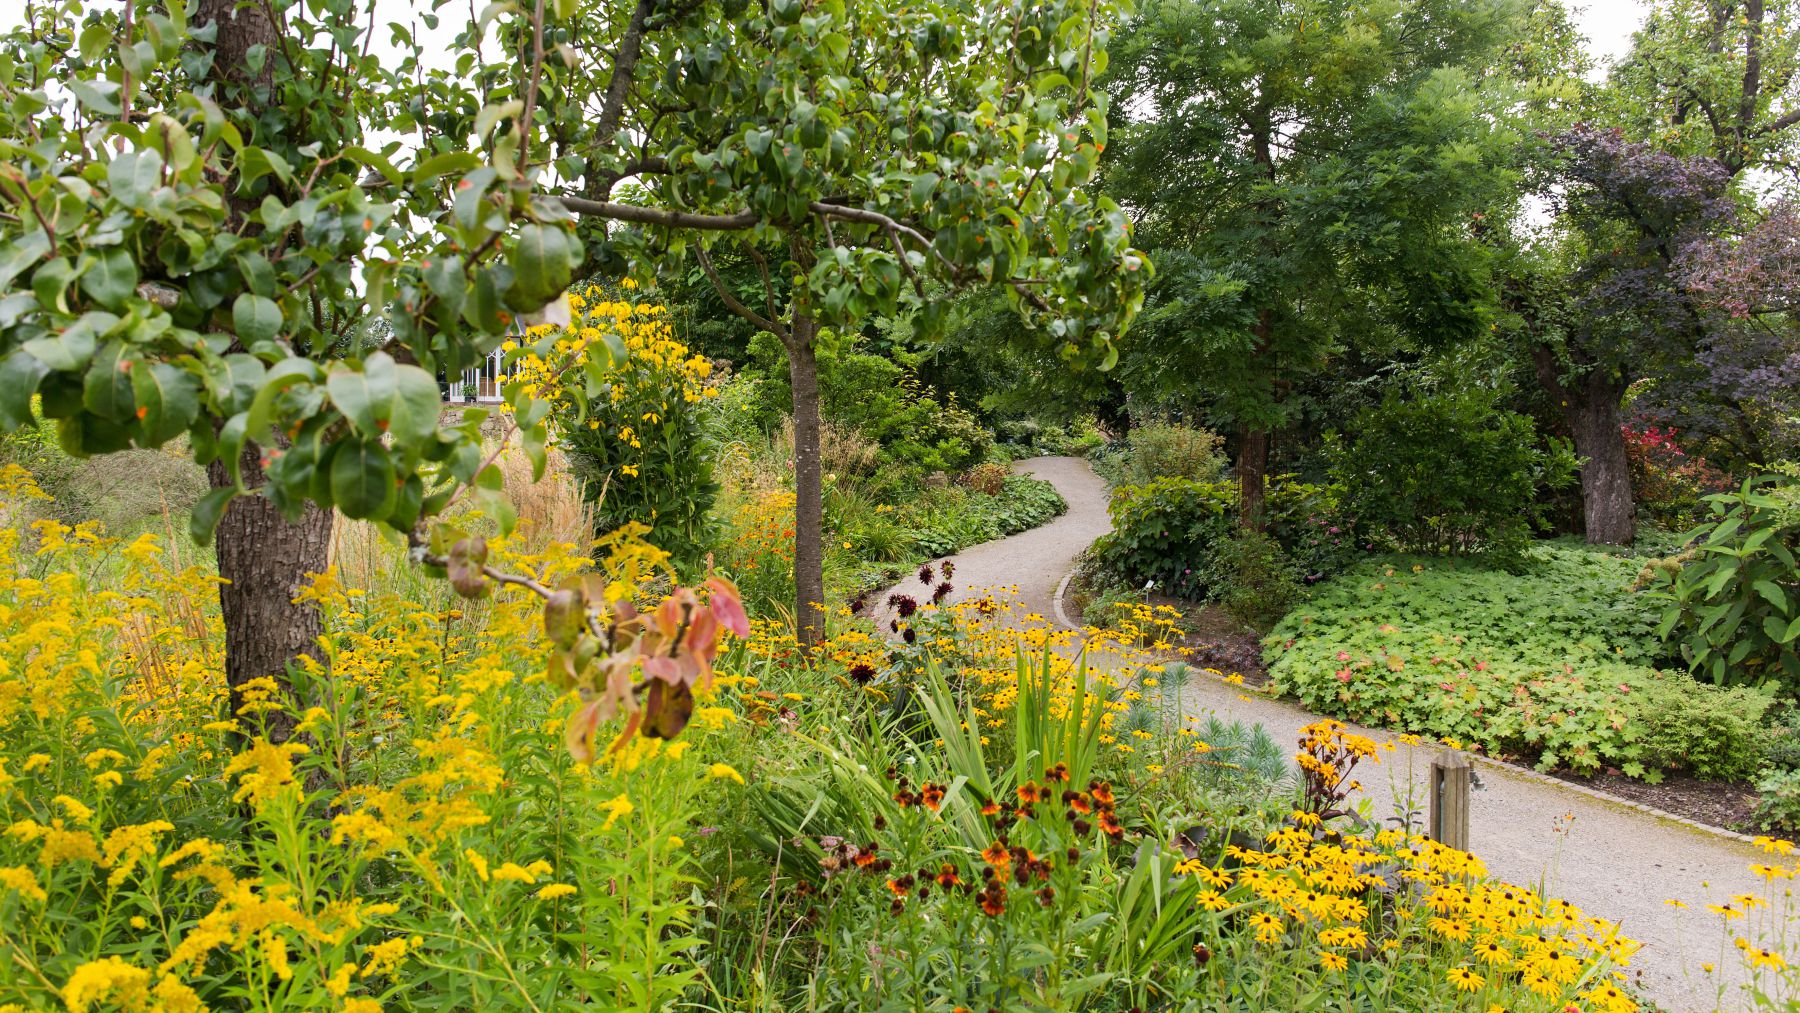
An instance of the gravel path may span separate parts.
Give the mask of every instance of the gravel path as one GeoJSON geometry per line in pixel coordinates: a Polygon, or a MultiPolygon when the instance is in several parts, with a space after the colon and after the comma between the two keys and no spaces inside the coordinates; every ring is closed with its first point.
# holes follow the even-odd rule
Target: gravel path
{"type": "MultiPolygon", "coordinates": [[[[1056,623],[1053,605],[1056,591],[1080,552],[1110,530],[1107,488],[1082,459],[1070,457],[1044,457],[1014,463],[1013,471],[1050,481],[1068,503],[1068,511],[1048,523],[1011,536],[967,548],[949,557],[955,563],[954,590],[947,598],[951,603],[978,597],[988,590],[1013,592],[1025,611],[1052,624],[1056,623]]],[[[884,628],[894,615],[884,601],[893,587],[870,595],[878,628],[884,628]]],[[[896,588],[919,599],[930,593],[915,581],[906,578],[896,588]]]]}
{"type": "MultiPolygon", "coordinates": [[[[1618,921],[1626,934],[1644,944],[1631,966],[1641,993],[1673,1013],[1697,1013],[1718,1007],[1719,979],[1702,971],[1703,963],[1717,963],[1722,970],[1740,966],[1716,917],[1703,906],[1742,893],[1762,894],[1762,884],[1746,867],[1766,856],[1750,845],[1647,814],[1624,803],[1599,798],[1484,763],[1477,770],[1485,786],[1473,794],[1470,843],[1495,876],[1566,898],[1592,915],[1618,921]],[[1664,902],[1679,897],[1691,906],[1680,910],[1664,902]]],[[[957,553],[956,600],[991,589],[1014,589],[1028,611],[1056,623],[1053,596],[1080,551],[1109,529],[1106,486],[1080,458],[1050,457],[1019,462],[1014,469],[1052,482],[1069,503],[1070,511],[1047,525],[957,553]]],[[[1292,704],[1208,677],[1193,679],[1181,692],[1185,710],[1263,725],[1278,741],[1293,742],[1316,716],[1292,704]]],[[[1423,809],[1426,773],[1437,747],[1408,747],[1380,730],[1357,729],[1378,742],[1397,741],[1380,766],[1359,774],[1366,787],[1367,815],[1379,820],[1395,814],[1399,801],[1423,809]]],[[[1742,1009],[1735,996],[1727,996],[1720,1009],[1742,1009]]]]}

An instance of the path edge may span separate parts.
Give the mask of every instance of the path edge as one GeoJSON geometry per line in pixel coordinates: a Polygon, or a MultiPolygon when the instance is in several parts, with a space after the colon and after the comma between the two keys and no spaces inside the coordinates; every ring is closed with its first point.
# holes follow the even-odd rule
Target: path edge
{"type": "MultiPolygon", "coordinates": [[[[1464,754],[1472,760],[1509,775],[1518,776],[1560,789],[1641,812],[1647,815],[1742,844],[1754,845],[1756,836],[1712,825],[1647,804],[1638,802],[1591,787],[1570,782],[1530,768],[1496,759],[1484,754],[1463,750],[1464,754]]],[[[1063,600],[1068,587],[1077,573],[1072,567],[1060,580],[1052,599],[1053,612],[1058,623],[1068,630],[1082,633],[1081,628],[1070,621],[1064,607],[1063,600]]],[[[1225,683],[1223,676],[1212,675],[1204,669],[1196,669],[1198,676],[1225,683]]],[[[1270,695],[1271,699],[1286,703],[1286,698],[1270,695]]],[[[1384,734],[1392,734],[1383,729],[1376,729],[1384,734]]]]}

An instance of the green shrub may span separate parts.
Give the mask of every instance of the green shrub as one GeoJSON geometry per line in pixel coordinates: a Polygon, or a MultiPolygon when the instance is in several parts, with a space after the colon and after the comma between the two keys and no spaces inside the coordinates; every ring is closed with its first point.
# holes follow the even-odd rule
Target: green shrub
{"type": "Polygon", "coordinates": [[[1230,537],[1234,524],[1235,490],[1227,483],[1208,483],[1168,477],[1143,484],[1115,487],[1108,507],[1114,529],[1095,543],[1093,550],[1098,568],[1116,580],[1136,587],[1150,580],[1167,593],[1195,600],[1207,598],[1212,590],[1204,581],[1214,546],[1230,537]]]}
{"type": "Polygon", "coordinates": [[[1651,769],[1686,769],[1701,777],[1729,780],[1745,780],[1755,775],[1767,760],[1766,729],[1762,720],[1772,704],[1771,698],[1743,686],[1722,691],[1699,686],[1677,673],[1652,680],[1634,702],[1633,714],[1640,726],[1643,754],[1639,761],[1651,769]]]}
{"type": "Polygon", "coordinates": [[[1168,477],[1208,481],[1217,480],[1227,467],[1222,438],[1206,429],[1156,421],[1130,430],[1125,442],[1125,451],[1120,468],[1120,477],[1125,483],[1137,484],[1168,477]]]}
{"type": "Polygon", "coordinates": [[[1065,512],[1068,506],[1051,483],[1023,475],[1009,475],[1003,480],[999,494],[991,496],[958,487],[931,490],[899,511],[903,524],[914,532],[914,547],[921,556],[946,556],[973,545],[1034,528],[1065,512]]]}
{"type": "MultiPolygon", "coordinates": [[[[905,490],[933,472],[958,472],[986,458],[993,438],[972,413],[958,405],[953,394],[941,396],[893,359],[834,347],[827,339],[819,354],[820,408],[825,421],[854,431],[880,444],[884,456],[878,484],[887,491],[905,490]]],[[[756,401],[750,412],[759,418],[778,418],[791,413],[791,397],[785,352],[773,337],[760,333],[750,346],[751,361],[745,372],[756,378],[756,401]]]]}
{"type": "Polygon", "coordinates": [[[1295,565],[1274,538],[1259,532],[1239,530],[1219,545],[1211,557],[1206,572],[1206,581],[1213,590],[1214,599],[1238,620],[1261,631],[1266,631],[1301,600],[1303,592],[1295,565]]]}
{"type": "Polygon", "coordinates": [[[702,439],[702,403],[712,395],[711,364],[676,339],[663,306],[603,302],[568,330],[572,345],[593,342],[604,329],[614,329],[625,339],[626,360],[608,375],[608,396],[584,403],[564,392],[553,398],[556,436],[593,505],[597,531],[609,531],[629,522],[650,523],[650,541],[686,569],[698,566],[711,540],[709,512],[719,491],[713,478],[713,455],[702,439]]]}
{"type": "Polygon", "coordinates": [[[1327,450],[1332,480],[1346,491],[1348,510],[1373,530],[1386,532],[1402,551],[1445,554],[1487,553],[1502,559],[1517,559],[1542,519],[1536,493],[1540,486],[1559,487],[1573,480],[1576,463],[1566,442],[1552,439],[1548,450],[1539,449],[1534,423],[1528,416],[1495,408],[1490,393],[1471,390],[1454,394],[1430,394],[1407,399],[1395,394],[1358,413],[1348,433],[1330,438],[1327,450]]]}
{"type": "Polygon", "coordinates": [[[1759,829],[1791,832],[1800,830],[1800,769],[1789,770],[1768,770],[1757,780],[1756,787],[1761,797],[1758,805],[1751,819],[1759,829]]]}
{"type": "Polygon", "coordinates": [[[1014,450],[1016,456],[1059,455],[1083,455],[1106,444],[1106,438],[1092,416],[1082,416],[1066,423],[1047,422],[1032,418],[999,419],[994,426],[998,442],[1014,450]]]}
{"type": "Polygon", "coordinates": [[[1706,497],[1713,521],[1692,533],[1698,543],[1666,568],[1653,568],[1647,577],[1654,580],[1663,569],[1674,571],[1667,583],[1668,608],[1658,629],[1681,650],[1695,674],[1721,685],[1773,684],[1789,690],[1800,689],[1800,542],[1800,484],[1795,475],[1774,474],[1746,481],[1738,491],[1706,497]]]}
{"type": "MultiPolygon", "coordinates": [[[[1194,600],[1209,600],[1222,590],[1215,584],[1214,554],[1237,530],[1237,488],[1233,482],[1168,478],[1114,488],[1109,508],[1114,530],[1096,542],[1093,551],[1094,568],[1102,582],[1140,587],[1148,580],[1167,593],[1194,600]]],[[[1286,474],[1272,477],[1265,506],[1267,531],[1287,554],[1303,583],[1315,583],[1344,569],[1363,554],[1367,544],[1354,521],[1344,516],[1338,506],[1339,489],[1301,482],[1286,474]]]]}
{"type": "Polygon", "coordinates": [[[1777,770],[1800,770],[1800,704],[1790,703],[1772,717],[1769,722],[1769,739],[1766,755],[1767,766],[1777,770]]]}
{"type": "Polygon", "coordinates": [[[1739,777],[1754,769],[1763,754],[1761,718],[1771,704],[1764,694],[1716,689],[1652,667],[1659,661],[1655,600],[1631,590],[1633,560],[1576,547],[1547,544],[1529,552],[1526,571],[1518,576],[1462,560],[1399,557],[1370,561],[1315,589],[1313,598],[1279,624],[1265,643],[1273,684],[1319,712],[1481,746],[1490,753],[1533,757],[1541,768],[1565,767],[1588,774],[1610,765],[1636,777],[1658,780],[1663,769],[1682,767],[1704,776],[1739,777]]]}

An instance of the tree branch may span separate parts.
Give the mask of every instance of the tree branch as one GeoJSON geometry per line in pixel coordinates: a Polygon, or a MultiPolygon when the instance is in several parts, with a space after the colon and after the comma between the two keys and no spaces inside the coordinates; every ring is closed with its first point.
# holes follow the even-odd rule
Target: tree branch
{"type": "Polygon", "coordinates": [[[1787,113],[1776,119],[1754,130],[1753,135],[1759,137],[1786,129],[1800,122],[1800,108],[1787,113]]]}
{"type": "MultiPolygon", "coordinates": [[[[875,226],[888,231],[891,238],[902,234],[918,243],[942,264],[952,279],[959,281],[969,281],[972,272],[953,263],[934,247],[930,238],[920,231],[886,215],[869,209],[849,207],[812,201],[808,208],[820,215],[875,226]]],[[[1008,279],[1007,283],[1034,307],[1045,313],[1054,312],[1048,302],[1028,288],[1028,283],[1019,279],[1008,279]]],[[[910,273],[910,268],[902,255],[902,263],[910,273]]]]}
{"type": "MultiPolygon", "coordinates": [[[[747,251],[758,267],[765,296],[765,305],[768,319],[781,327],[780,316],[775,307],[775,292],[768,266],[767,259],[753,246],[748,246],[747,251]]],[[[784,330],[773,331],[785,343],[791,344],[791,333],[784,330]]]]}
{"type": "Polygon", "coordinates": [[[734,231],[747,229],[762,221],[755,211],[746,210],[727,215],[697,213],[564,196],[560,200],[564,207],[572,213],[640,224],[713,231],[734,231]]]}
{"type": "Polygon", "coordinates": [[[594,136],[597,145],[610,146],[622,116],[625,97],[635,80],[635,72],[640,55],[646,21],[655,8],[657,0],[638,0],[627,27],[620,41],[619,50],[607,88],[594,136]]]}
{"type": "Polygon", "coordinates": [[[762,329],[774,334],[786,344],[789,340],[787,329],[774,320],[757,313],[736,297],[723,282],[704,246],[696,244],[695,251],[703,269],[720,298],[732,312],[762,329]]]}

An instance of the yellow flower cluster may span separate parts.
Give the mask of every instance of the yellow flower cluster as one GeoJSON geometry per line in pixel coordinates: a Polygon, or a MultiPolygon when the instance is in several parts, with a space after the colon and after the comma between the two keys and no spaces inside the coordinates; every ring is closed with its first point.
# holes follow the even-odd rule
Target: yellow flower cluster
{"type": "MultiPolygon", "coordinates": [[[[272,678],[246,684],[229,714],[214,577],[172,564],[155,538],[113,539],[96,525],[41,522],[28,531],[0,528],[0,909],[9,912],[0,943],[11,973],[0,976],[0,1009],[197,1011],[247,995],[268,996],[271,1007],[375,1013],[416,961],[446,967],[506,966],[510,947],[538,945],[542,965],[577,916],[600,919],[687,892],[679,834],[694,792],[730,790],[741,774],[688,752],[736,712],[703,699],[688,736],[594,768],[569,762],[558,718],[569,710],[544,680],[541,601],[511,589],[470,604],[410,579],[398,555],[380,588],[349,587],[335,568],[318,575],[295,596],[321,612],[326,632],[295,680],[310,689],[302,707],[272,678]],[[586,836],[584,875],[636,884],[634,893],[583,890],[554,876],[573,839],[586,836]],[[284,741],[270,729],[288,712],[307,738],[284,741]],[[631,845],[654,831],[655,848],[631,845]]],[[[489,549],[495,564],[551,584],[596,565],[562,542],[529,550],[497,537],[489,549]]],[[[660,558],[636,537],[601,544],[600,569],[638,597],[660,558]]],[[[539,994],[503,976],[480,1005],[523,1009],[539,994]]],[[[28,474],[0,467],[0,510],[36,494],[28,474]]]]}
{"type": "Polygon", "coordinates": [[[1202,881],[1197,903],[1212,911],[1246,918],[1259,942],[1310,951],[1317,966],[1328,972],[1346,972],[1354,962],[1391,962],[1404,952],[1428,951],[1450,966],[1446,980],[1459,991],[1479,992],[1493,976],[1513,976],[1534,995],[1595,1013],[1628,1013],[1639,1008],[1622,987],[1625,966],[1638,946],[1609,921],[1588,917],[1572,904],[1515,885],[1488,880],[1479,857],[1391,828],[1370,839],[1349,836],[1320,841],[1308,827],[1291,825],[1270,833],[1263,848],[1228,847],[1224,866],[1188,862],[1179,870],[1202,881]]]}

